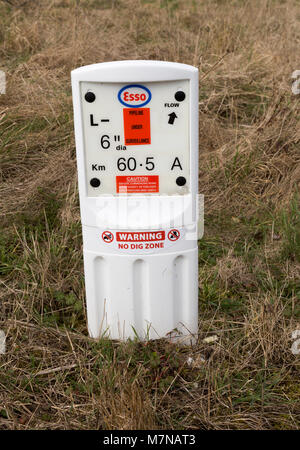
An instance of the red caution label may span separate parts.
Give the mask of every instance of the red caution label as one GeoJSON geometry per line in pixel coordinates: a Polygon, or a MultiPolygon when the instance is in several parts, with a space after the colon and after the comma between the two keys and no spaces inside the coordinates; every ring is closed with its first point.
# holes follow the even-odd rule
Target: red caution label
{"type": "Polygon", "coordinates": [[[116,176],[116,183],[117,193],[159,193],[159,175],[150,175],[148,176],[116,176]]]}
{"type": "Polygon", "coordinates": [[[119,242],[143,242],[148,241],[146,242],[155,241],[160,241],[165,240],[165,231],[152,231],[154,232],[148,231],[150,232],[117,232],[116,235],[116,240],[119,242]]]}
{"type": "Polygon", "coordinates": [[[123,108],[124,131],[125,141],[125,145],[146,145],[151,143],[150,122],[150,108],[123,108]]]}

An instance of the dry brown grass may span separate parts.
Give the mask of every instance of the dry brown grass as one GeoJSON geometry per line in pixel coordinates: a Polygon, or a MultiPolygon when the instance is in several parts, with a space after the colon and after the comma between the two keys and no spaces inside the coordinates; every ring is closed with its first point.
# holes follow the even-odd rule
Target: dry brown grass
{"type": "Polygon", "coordinates": [[[206,1],[156,0],[82,0],[22,1],[0,1],[0,68],[7,73],[7,95],[0,95],[0,213],[2,225],[0,240],[0,327],[7,334],[7,353],[0,356],[0,429],[196,429],[298,429],[300,421],[299,356],[291,353],[291,332],[300,327],[299,296],[300,227],[299,210],[300,157],[299,98],[291,93],[291,73],[300,68],[296,58],[300,40],[300,9],[296,0],[210,0],[206,1]],[[200,319],[199,342],[194,348],[180,349],[162,341],[120,343],[103,341],[95,342],[87,337],[85,317],[81,237],[73,131],[70,70],[81,65],[119,59],[157,59],[183,62],[198,66],[200,74],[200,192],[205,194],[206,217],[205,236],[199,244],[200,319]],[[209,335],[219,336],[215,343],[202,342],[209,335]]]}

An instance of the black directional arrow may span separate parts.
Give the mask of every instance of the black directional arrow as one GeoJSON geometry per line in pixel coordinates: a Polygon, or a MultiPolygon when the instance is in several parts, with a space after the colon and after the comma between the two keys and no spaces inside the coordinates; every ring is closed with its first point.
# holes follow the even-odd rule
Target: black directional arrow
{"type": "Polygon", "coordinates": [[[168,123],[170,124],[174,124],[175,118],[177,118],[177,116],[175,112],[173,112],[168,115],[169,117],[168,123]]]}

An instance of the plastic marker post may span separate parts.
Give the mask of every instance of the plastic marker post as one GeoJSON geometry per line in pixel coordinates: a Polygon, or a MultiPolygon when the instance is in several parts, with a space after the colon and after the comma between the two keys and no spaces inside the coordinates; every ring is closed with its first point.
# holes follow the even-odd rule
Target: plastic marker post
{"type": "Polygon", "coordinates": [[[90,336],[124,340],[137,336],[141,339],[154,339],[164,337],[189,343],[195,340],[198,327],[198,260],[197,237],[198,145],[198,71],[195,67],[177,63],[154,61],[124,61],[95,64],[72,70],[72,84],[79,187],[82,227],[88,326],[90,336]]]}

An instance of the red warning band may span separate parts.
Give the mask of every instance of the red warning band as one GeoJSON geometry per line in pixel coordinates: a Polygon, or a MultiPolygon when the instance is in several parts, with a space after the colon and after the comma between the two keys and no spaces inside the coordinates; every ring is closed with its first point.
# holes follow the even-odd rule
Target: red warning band
{"type": "Polygon", "coordinates": [[[152,231],[154,232],[148,231],[150,232],[117,232],[116,235],[116,240],[119,242],[143,242],[156,241],[160,241],[165,240],[165,231],[152,231]]]}

